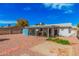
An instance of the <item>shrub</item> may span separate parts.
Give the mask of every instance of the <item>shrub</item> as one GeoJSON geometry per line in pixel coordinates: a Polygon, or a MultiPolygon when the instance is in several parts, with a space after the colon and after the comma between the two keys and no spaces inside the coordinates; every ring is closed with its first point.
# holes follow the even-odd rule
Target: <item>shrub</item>
{"type": "Polygon", "coordinates": [[[67,40],[65,40],[58,38],[49,37],[47,40],[53,41],[57,43],[65,45],[69,45],[71,43],[67,40]]]}
{"type": "Polygon", "coordinates": [[[46,40],[52,40],[52,37],[50,37],[46,40]]]}
{"type": "Polygon", "coordinates": [[[60,39],[58,40],[54,41],[58,43],[60,43],[58,44],[68,45],[71,43],[67,40],[60,39]]]}
{"type": "Polygon", "coordinates": [[[60,38],[53,37],[49,37],[47,40],[55,41],[59,39],[60,38]]]}

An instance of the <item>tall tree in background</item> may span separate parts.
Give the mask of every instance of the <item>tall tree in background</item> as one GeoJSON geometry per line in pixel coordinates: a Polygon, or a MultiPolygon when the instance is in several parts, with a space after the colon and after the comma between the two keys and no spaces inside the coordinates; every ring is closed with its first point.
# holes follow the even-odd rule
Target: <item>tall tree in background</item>
{"type": "Polygon", "coordinates": [[[29,26],[29,24],[27,20],[23,18],[21,18],[17,20],[16,26],[22,26],[20,27],[29,26]]]}
{"type": "Polygon", "coordinates": [[[77,25],[78,29],[79,27],[79,22],[77,25]]]}

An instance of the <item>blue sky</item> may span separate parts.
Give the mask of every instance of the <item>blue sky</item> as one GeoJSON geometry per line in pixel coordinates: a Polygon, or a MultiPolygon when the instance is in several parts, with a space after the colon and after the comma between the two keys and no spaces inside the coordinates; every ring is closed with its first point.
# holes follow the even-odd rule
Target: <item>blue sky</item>
{"type": "Polygon", "coordinates": [[[0,26],[8,26],[6,25],[10,24],[14,25],[15,24],[17,19],[22,18],[24,18],[28,20],[30,25],[36,24],[42,22],[46,24],[50,24],[65,23],[70,23],[70,22],[74,25],[76,25],[79,21],[79,4],[69,3],[5,3],[3,4],[4,3],[0,4],[0,26]]]}

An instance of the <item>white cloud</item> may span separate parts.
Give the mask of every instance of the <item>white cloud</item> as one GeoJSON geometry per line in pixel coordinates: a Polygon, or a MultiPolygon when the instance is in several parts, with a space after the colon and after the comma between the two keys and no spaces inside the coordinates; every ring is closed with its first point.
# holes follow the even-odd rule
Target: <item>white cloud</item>
{"type": "Polygon", "coordinates": [[[67,14],[68,13],[73,13],[73,11],[71,10],[66,10],[68,11],[63,12],[67,14]]]}
{"type": "Polygon", "coordinates": [[[29,7],[25,7],[24,10],[27,11],[31,10],[31,8],[29,7]]]}
{"type": "Polygon", "coordinates": [[[71,7],[75,4],[65,3],[45,3],[43,4],[46,8],[50,8],[48,7],[55,9],[62,9],[64,6],[64,8],[71,7]]]}
{"type": "Polygon", "coordinates": [[[47,7],[51,7],[52,4],[50,3],[43,3],[44,7],[49,8],[47,7]]]}
{"type": "Polygon", "coordinates": [[[11,24],[16,23],[16,21],[0,21],[0,24],[11,24]]]}
{"type": "Polygon", "coordinates": [[[53,9],[64,10],[64,13],[72,13],[74,11],[69,8],[73,8],[71,7],[74,6],[74,4],[68,3],[45,3],[43,4],[45,8],[53,9]]]}

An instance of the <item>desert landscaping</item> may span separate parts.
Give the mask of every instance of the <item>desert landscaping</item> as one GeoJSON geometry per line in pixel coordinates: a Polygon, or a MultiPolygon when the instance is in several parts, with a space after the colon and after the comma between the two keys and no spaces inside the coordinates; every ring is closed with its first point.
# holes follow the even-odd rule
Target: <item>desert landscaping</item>
{"type": "Polygon", "coordinates": [[[0,35],[0,39],[4,39],[6,40],[2,40],[0,43],[0,49],[1,47],[0,51],[0,55],[3,56],[3,55],[6,56],[4,55],[9,56],[7,55],[12,56],[18,56],[16,55],[21,56],[78,56],[79,54],[79,50],[78,52],[79,48],[78,45],[79,47],[79,40],[75,38],[75,40],[73,37],[73,39],[69,37],[66,38],[69,38],[69,42],[72,43],[70,45],[66,45],[58,44],[58,43],[46,40],[48,38],[44,37],[34,36],[29,36],[27,37],[21,34],[9,34],[7,35],[0,35]]]}

